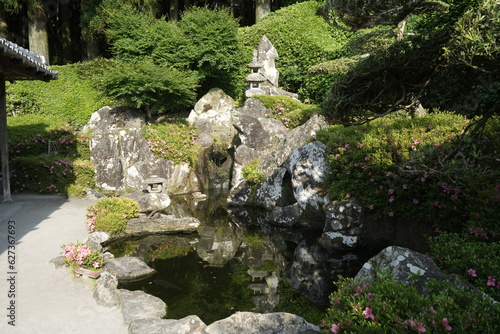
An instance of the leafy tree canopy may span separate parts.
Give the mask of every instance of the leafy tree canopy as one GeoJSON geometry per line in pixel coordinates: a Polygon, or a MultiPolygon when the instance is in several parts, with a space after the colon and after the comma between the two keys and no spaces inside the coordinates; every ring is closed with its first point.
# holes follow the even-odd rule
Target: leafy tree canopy
{"type": "MultiPolygon", "coordinates": [[[[498,65],[500,26],[498,2],[494,0],[471,1],[459,0],[444,0],[449,6],[449,13],[429,13],[417,17],[412,15],[407,18],[411,33],[403,40],[395,41],[387,47],[369,49],[363,48],[359,50],[370,51],[362,57],[354,54],[347,55],[353,60],[347,63],[349,70],[343,75],[339,76],[323,104],[324,113],[332,121],[347,125],[365,123],[371,120],[402,109],[411,110],[420,103],[428,109],[452,110],[470,116],[484,116],[485,121],[499,110],[500,76],[498,65]],[[467,108],[463,108],[464,102],[468,104],[467,108]]],[[[374,2],[357,1],[360,3],[373,4],[374,2]]],[[[356,45],[351,41],[348,45],[356,45]]]]}

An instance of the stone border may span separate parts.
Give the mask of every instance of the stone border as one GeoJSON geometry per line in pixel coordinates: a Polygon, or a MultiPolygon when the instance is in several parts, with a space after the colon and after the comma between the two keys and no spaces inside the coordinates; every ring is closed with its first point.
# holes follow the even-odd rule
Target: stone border
{"type": "MultiPolygon", "coordinates": [[[[218,333],[233,334],[258,333],[279,334],[286,332],[301,334],[311,334],[320,333],[320,328],[308,322],[303,318],[297,315],[284,312],[269,313],[265,314],[249,312],[238,312],[229,317],[215,322],[209,325],[205,324],[197,315],[192,315],[179,319],[164,319],[167,313],[167,304],[159,298],[139,290],[131,291],[124,289],[118,289],[119,278],[106,267],[108,263],[113,263],[117,260],[128,258],[138,262],[142,261],[139,266],[141,273],[126,272],[132,276],[144,276],[144,266],[149,267],[141,259],[130,257],[115,258],[111,253],[106,252],[104,269],[100,272],[100,276],[96,281],[93,296],[99,305],[109,307],[118,307],[122,312],[124,324],[128,326],[129,334],[157,333],[194,334],[203,334],[218,333]]],[[[93,232],[84,243],[95,249],[102,251],[102,244],[110,240],[109,235],[102,232],[93,232]]],[[[62,265],[63,256],[58,256],[50,261],[59,269],[62,265]]]]}

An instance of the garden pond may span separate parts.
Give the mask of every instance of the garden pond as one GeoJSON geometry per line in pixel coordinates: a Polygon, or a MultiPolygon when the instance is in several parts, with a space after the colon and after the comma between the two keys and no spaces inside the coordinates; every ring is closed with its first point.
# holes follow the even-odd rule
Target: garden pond
{"type": "Polygon", "coordinates": [[[259,219],[257,210],[228,210],[225,206],[225,194],[212,194],[206,201],[197,201],[185,196],[172,199],[172,203],[166,213],[180,216],[192,215],[202,222],[197,233],[184,233],[153,235],[137,238],[120,239],[106,246],[116,257],[128,255],[139,257],[157,271],[154,275],[138,281],[120,283],[119,287],[131,290],[140,290],[160,298],[168,305],[167,318],[177,319],[194,314],[198,316],[207,324],[241,311],[261,312],[290,312],[301,316],[310,322],[319,324],[328,305],[328,296],[334,290],[333,282],[340,275],[346,277],[353,277],[366,261],[381,249],[365,249],[351,252],[326,253],[317,242],[322,231],[276,228],[259,219]],[[253,216],[244,222],[237,217],[253,216]]]}

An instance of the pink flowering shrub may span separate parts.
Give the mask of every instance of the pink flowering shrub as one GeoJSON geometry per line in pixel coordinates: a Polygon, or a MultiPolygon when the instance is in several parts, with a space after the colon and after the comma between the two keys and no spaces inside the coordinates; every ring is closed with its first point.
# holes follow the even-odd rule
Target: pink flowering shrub
{"type": "Polygon", "coordinates": [[[63,194],[73,196],[83,195],[83,189],[95,187],[93,164],[90,161],[89,137],[78,133],[69,125],[64,123],[61,117],[33,114],[9,118],[9,154],[12,159],[11,166],[12,173],[11,180],[12,189],[17,192],[28,191],[46,194],[63,194]],[[57,154],[53,155],[48,155],[49,142],[54,143],[57,154]]]}
{"type": "Polygon", "coordinates": [[[61,253],[64,257],[64,262],[74,270],[81,267],[87,269],[98,271],[103,266],[104,262],[101,252],[92,249],[88,246],[79,242],[75,243],[71,243],[60,246],[63,249],[61,253]]]}
{"type": "Polygon", "coordinates": [[[430,243],[431,253],[434,257],[435,262],[439,265],[441,269],[448,273],[457,275],[486,294],[490,295],[494,300],[500,300],[500,256],[500,236],[496,234],[488,233],[483,229],[476,229],[472,228],[468,231],[463,233],[457,233],[441,232],[436,236],[429,239],[430,243]]]}
{"type": "Polygon", "coordinates": [[[472,333],[496,333],[500,331],[500,306],[484,296],[470,289],[466,289],[458,285],[451,286],[449,282],[435,281],[428,281],[424,287],[425,294],[418,293],[416,286],[411,283],[407,284],[391,280],[390,274],[382,273],[373,281],[356,281],[352,279],[342,279],[336,283],[338,290],[330,295],[330,306],[321,326],[324,333],[472,333]]]}
{"type": "Polygon", "coordinates": [[[187,163],[192,166],[196,163],[199,152],[199,146],[195,144],[198,135],[197,131],[186,123],[185,119],[170,118],[158,123],[148,124],[147,128],[146,137],[148,141],[149,147],[155,156],[172,161],[177,164],[180,163],[187,163]]]}
{"type": "Polygon", "coordinates": [[[138,217],[139,211],[139,204],[133,200],[128,198],[105,198],[100,200],[94,205],[90,206],[87,210],[86,219],[85,223],[88,231],[90,232],[99,231],[107,232],[111,235],[120,234],[125,228],[128,220],[138,217]]]}
{"type": "Polygon", "coordinates": [[[463,134],[469,123],[464,117],[446,113],[435,113],[419,118],[409,118],[393,116],[377,119],[365,125],[348,127],[334,126],[318,133],[317,138],[329,147],[328,158],[332,172],[330,176],[330,197],[334,200],[342,200],[351,196],[358,197],[372,217],[404,221],[409,218],[413,220],[426,222],[435,221],[441,229],[460,231],[472,219],[479,223],[472,227],[490,229],[500,209],[500,186],[498,182],[499,166],[496,158],[500,149],[499,121],[495,119],[490,120],[491,125],[485,132],[481,139],[463,134]]]}

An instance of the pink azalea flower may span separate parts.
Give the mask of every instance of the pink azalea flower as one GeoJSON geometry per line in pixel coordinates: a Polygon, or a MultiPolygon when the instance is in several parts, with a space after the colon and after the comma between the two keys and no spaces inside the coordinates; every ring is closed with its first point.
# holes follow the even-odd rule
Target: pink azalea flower
{"type": "Polygon", "coordinates": [[[412,320],[410,321],[410,325],[413,329],[414,328],[419,332],[426,332],[426,328],[424,327],[422,323],[414,323],[416,322],[412,320]]]}
{"type": "Polygon", "coordinates": [[[98,262],[97,261],[93,263],[93,267],[96,268],[98,268],[100,266],[98,262]]]}
{"type": "Polygon", "coordinates": [[[490,276],[488,276],[488,280],[486,285],[489,286],[495,286],[496,284],[496,279],[490,276]]]}
{"type": "Polygon", "coordinates": [[[340,329],[340,324],[333,324],[331,328],[331,331],[334,333],[338,333],[338,332],[340,329]]]}
{"type": "Polygon", "coordinates": [[[363,310],[363,314],[364,314],[366,319],[371,318],[369,319],[375,320],[375,318],[373,314],[371,309],[367,307],[366,307],[364,311],[363,310]]]}
{"type": "Polygon", "coordinates": [[[444,328],[449,331],[453,330],[452,329],[452,327],[450,326],[447,318],[443,318],[442,320],[444,328]]]}
{"type": "Polygon", "coordinates": [[[468,271],[469,275],[471,275],[473,277],[477,277],[477,275],[474,269],[469,269],[468,271]]]}

